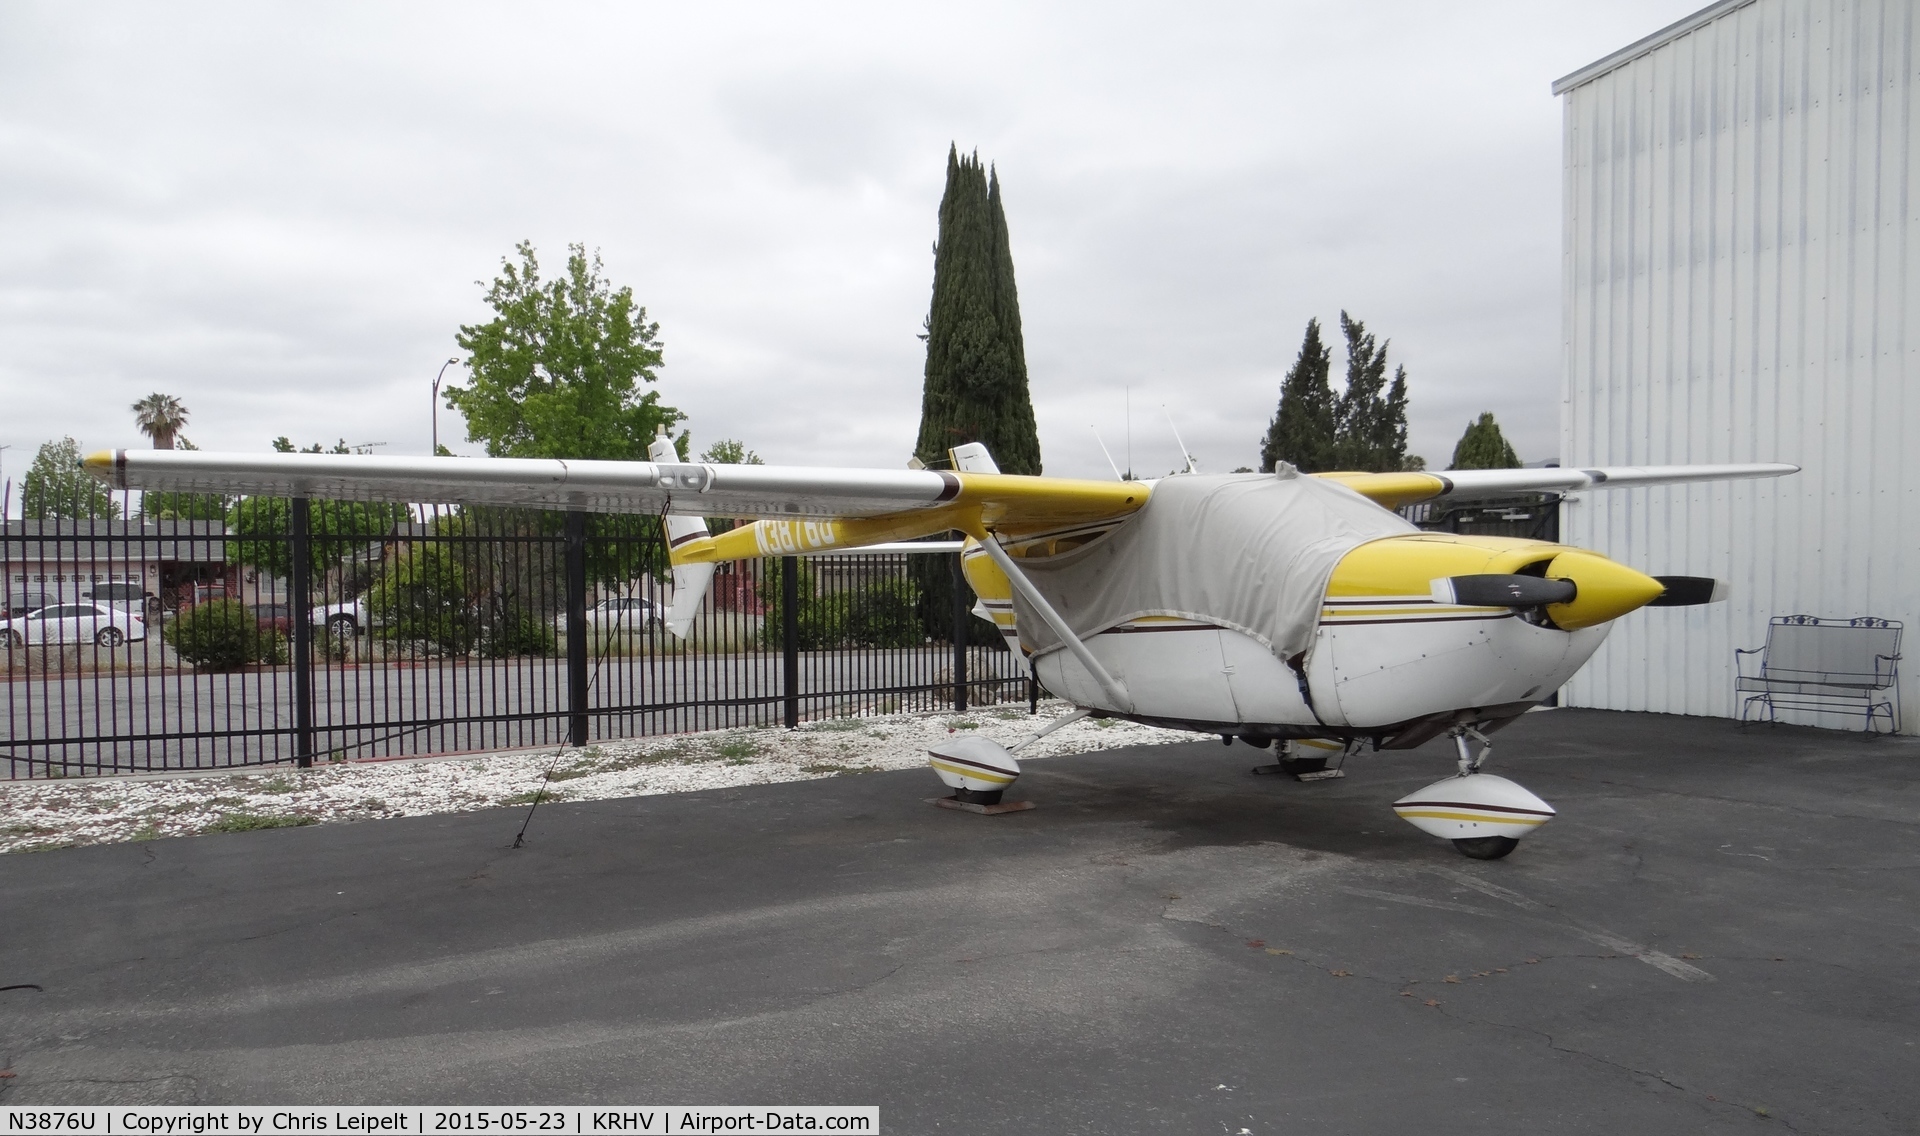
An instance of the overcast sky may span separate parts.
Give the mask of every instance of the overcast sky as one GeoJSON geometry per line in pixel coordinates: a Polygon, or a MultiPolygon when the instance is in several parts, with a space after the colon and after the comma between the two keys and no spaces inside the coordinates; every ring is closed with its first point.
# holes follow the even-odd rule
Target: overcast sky
{"type": "MultiPolygon", "coordinates": [[[[1129,389],[1133,467],[1157,475],[1179,463],[1163,404],[1207,471],[1252,464],[1306,320],[1349,311],[1387,338],[1411,376],[1411,449],[1439,468],[1470,417],[1493,409],[1526,460],[1555,456],[1559,394],[1560,107],[1549,82],[1694,10],[1705,0],[1532,0],[1528,2],[1011,5],[78,5],[0,3],[0,439],[5,476],[17,480],[40,442],[70,433],[88,448],[143,445],[128,405],[159,390],[191,408],[187,435],[204,449],[265,450],[270,440],[384,442],[383,454],[428,452],[431,383],[461,324],[487,319],[481,287],[518,240],[531,239],[556,270],[570,241],[593,247],[662,327],[662,400],[688,412],[696,446],[736,437],[775,463],[901,466],[916,435],[937,206],[949,141],[997,165],[1003,184],[1047,473],[1109,477],[1092,428],[1124,459],[1129,389]]],[[[441,440],[474,454],[457,413],[440,410],[441,440]]]]}

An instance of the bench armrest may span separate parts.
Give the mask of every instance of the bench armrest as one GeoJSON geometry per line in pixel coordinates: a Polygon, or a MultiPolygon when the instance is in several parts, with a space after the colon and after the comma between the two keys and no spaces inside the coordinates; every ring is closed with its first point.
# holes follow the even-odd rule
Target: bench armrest
{"type": "Polygon", "coordinates": [[[1755,655],[1762,655],[1765,647],[1752,649],[1735,649],[1736,660],[1736,678],[1760,678],[1764,673],[1764,657],[1761,661],[1761,675],[1749,675],[1744,665],[1744,656],[1755,655]]]}

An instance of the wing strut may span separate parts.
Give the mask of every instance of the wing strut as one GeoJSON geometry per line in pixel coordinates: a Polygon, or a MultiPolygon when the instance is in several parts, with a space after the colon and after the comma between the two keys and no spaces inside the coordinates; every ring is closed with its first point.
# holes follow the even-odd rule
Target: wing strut
{"type": "Polygon", "coordinates": [[[987,532],[981,542],[982,546],[1007,577],[1014,588],[1037,610],[1043,620],[1082,664],[1114,703],[1114,709],[1132,713],[1134,707],[1125,687],[1108,672],[1019,568],[1000,544],[995,533],[987,532]]]}

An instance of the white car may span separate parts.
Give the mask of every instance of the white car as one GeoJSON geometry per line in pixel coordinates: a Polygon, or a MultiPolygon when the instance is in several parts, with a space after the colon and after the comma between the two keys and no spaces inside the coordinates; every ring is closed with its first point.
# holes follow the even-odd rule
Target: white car
{"type": "MultiPolygon", "coordinates": [[[[586,618],[589,627],[597,631],[621,631],[642,632],[660,624],[660,617],[652,602],[643,598],[629,597],[607,599],[587,609],[586,618]]],[[[563,632],[567,625],[567,617],[563,614],[556,618],[555,626],[563,632]]]]}
{"type": "Polygon", "coordinates": [[[144,640],[146,636],[145,620],[142,615],[124,610],[107,603],[87,601],[61,603],[45,607],[8,621],[0,631],[8,648],[33,645],[76,644],[90,643],[103,647],[116,647],[128,642],[144,640]]]}
{"type": "Polygon", "coordinates": [[[363,597],[339,603],[316,604],[311,607],[310,622],[317,628],[323,628],[339,638],[351,638],[370,627],[363,597]]]}

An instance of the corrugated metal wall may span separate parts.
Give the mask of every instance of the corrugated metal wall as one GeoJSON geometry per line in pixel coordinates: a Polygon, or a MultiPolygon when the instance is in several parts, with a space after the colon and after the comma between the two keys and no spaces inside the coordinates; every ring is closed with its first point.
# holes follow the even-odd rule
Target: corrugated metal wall
{"type": "Polygon", "coordinates": [[[1732,602],[1702,608],[1641,611],[1618,622],[1606,646],[1565,691],[1567,704],[1702,715],[1733,716],[1733,648],[1759,646],[1770,615],[1879,616],[1907,621],[1904,731],[1920,726],[1920,396],[1920,216],[1920,99],[1915,0],[1757,0],[1660,46],[1565,95],[1564,394],[1561,459],[1570,466],[1779,460],[1804,465],[1801,475],[1770,482],[1584,494],[1564,506],[1562,538],[1654,573],[1710,574],[1732,581],[1732,602]]]}

